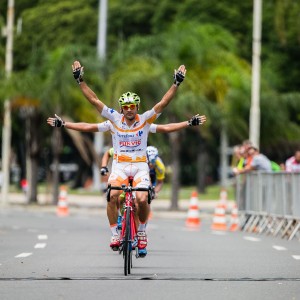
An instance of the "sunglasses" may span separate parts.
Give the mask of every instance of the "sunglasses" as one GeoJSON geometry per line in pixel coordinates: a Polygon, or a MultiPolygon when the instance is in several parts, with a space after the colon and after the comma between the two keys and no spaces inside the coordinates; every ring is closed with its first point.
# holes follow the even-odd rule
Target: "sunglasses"
{"type": "Polygon", "coordinates": [[[130,110],[134,110],[136,106],[135,104],[132,104],[128,105],[123,105],[122,108],[123,109],[126,111],[130,109],[130,110]]]}

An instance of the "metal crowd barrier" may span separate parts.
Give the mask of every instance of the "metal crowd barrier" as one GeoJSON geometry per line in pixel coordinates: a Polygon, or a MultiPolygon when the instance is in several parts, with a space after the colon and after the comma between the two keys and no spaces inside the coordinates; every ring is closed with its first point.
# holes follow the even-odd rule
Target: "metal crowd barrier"
{"type": "Polygon", "coordinates": [[[291,240],[297,236],[299,240],[300,224],[300,173],[274,172],[252,172],[240,175],[236,177],[236,200],[240,214],[241,230],[249,232],[254,232],[260,234],[264,233],[282,237],[291,240]]]}

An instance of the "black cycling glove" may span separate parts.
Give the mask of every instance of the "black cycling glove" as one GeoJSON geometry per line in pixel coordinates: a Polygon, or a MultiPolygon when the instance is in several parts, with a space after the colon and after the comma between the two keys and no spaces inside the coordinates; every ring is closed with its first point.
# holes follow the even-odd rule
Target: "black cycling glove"
{"type": "Polygon", "coordinates": [[[83,71],[83,67],[79,67],[77,68],[73,71],[73,75],[78,84],[81,84],[79,83],[83,82],[83,76],[84,72],[83,71]]]}
{"type": "Polygon", "coordinates": [[[183,81],[185,77],[184,73],[178,70],[175,70],[173,77],[174,77],[174,84],[177,86],[179,86],[183,81]]]}
{"type": "Polygon", "coordinates": [[[62,119],[62,118],[55,114],[55,118],[53,120],[52,126],[57,127],[64,127],[65,125],[65,123],[62,119]]]}
{"type": "Polygon", "coordinates": [[[101,167],[100,172],[102,176],[108,175],[107,174],[109,171],[107,167],[105,166],[103,167],[101,167]]]}
{"type": "Polygon", "coordinates": [[[188,125],[191,126],[197,126],[202,124],[200,118],[199,114],[198,114],[194,116],[188,121],[188,125]]]}

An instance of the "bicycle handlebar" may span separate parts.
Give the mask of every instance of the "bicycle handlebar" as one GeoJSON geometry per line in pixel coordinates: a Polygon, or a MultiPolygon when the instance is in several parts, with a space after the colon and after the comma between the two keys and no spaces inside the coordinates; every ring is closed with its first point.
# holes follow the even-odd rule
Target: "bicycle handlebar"
{"type": "Polygon", "coordinates": [[[127,186],[123,184],[120,188],[120,186],[111,186],[109,183],[107,190],[107,202],[110,202],[110,191],[113,190],[123,190],[125,192],[140,191],[144,191],[148,192],[148,204],[150,204],[152,199],[151,194],[152,187],[150,186],[147,188],[143,188],[127,186]]]}

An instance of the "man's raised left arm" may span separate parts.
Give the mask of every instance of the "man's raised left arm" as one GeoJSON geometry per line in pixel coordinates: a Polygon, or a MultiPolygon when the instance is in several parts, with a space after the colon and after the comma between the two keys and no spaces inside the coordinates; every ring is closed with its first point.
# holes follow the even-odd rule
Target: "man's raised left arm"
{"type": "Polygon", "coordinates": [[[182,65],[177,69],[179,70],[174,70],[174,81],[172,85],[167,92],[160,101],[154,107],[154,109],[157,114],[162,112],[162,111],[170,102],[174,97],[178,88],[178,87],[183,81],[185,77],[186,71],[186,69],[184,65],[182,65]]]}

